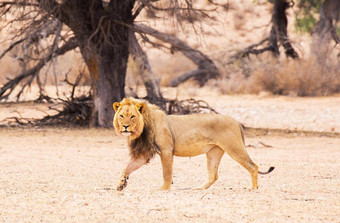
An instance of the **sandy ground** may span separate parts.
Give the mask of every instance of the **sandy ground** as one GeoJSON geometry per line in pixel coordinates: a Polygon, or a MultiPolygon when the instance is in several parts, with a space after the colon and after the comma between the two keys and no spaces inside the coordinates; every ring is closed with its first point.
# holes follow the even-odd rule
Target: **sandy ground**
{"type": "MultiPolygon", "coordinates": [[[[2,127],[0,131],[0,222],[262,222],[339,222],[340,210],[340,137],[307,137],[300,134],[257,136],[249,133],[245,144],[257,146],[248,148],[249,154],[262,170],[266,170],[270,166],[277,167],[271,174],[258,177],[260,188],[255,191],[249,191],[251,181],[248,172],[226,155],[223,157],[219,172],[219,179],[210,189],[203,191],[192,190],[203,183],[206,177],[205,156],[189,158],[175,158],[174,169],[174,183],[170,191],[159,191],[162,181],[162,172],[159,156],[130,176],[127,188],[122,192],[115,191],[115,186],[120,174],[128,160],[128,153],[125,140],[116,136],[112,130],[104,129],[22,128],[18,127],[14,128],[2,127]],[[273,147],[265,147],[260,142],[273,147]]],[[[249,126],[295,129],[317,131],[340,132],[340,119],[338,112],[340,108],[340,97],[308,98],[298,98],[263,96],[224,96],[215,94],[193,92],[197,98],[206,100],[221,113],[229,114],[249,126]]],[[[44,106],[27,103],[22,105],[12,104],[0,104],[0,120],[9,116],[39,117],[45,114],[44,106]]]]}
{"type": "Polygon", "coordinates": [[[122,192],[117,192],[114,187],[121,171],[128,159],[128,152],[125,145],[125,140],[114,135],[112,130],[96,129],[37,129],[1,128],[0,136],[0,222],[7,222],[339,222],[340,206],[340,163],[339,138],[270,136],[248,137],[247,144],[256,144],[260,141],[274,147],[270,148],[258,146],[248,148],[251,158],[264,170],[273,164],[276,168],[271,174],[258,177],[260,188],[255,191],[248,191],[251,185],[250,176],[242,167],[225,155],[222,160],[219,173],[221,177],[209,190],[197,191],[192,189],[202,184],[206,177],[205,156],[190,158],[175,158],[174,171],[174,182],[171,191],[159,191],[162,181],[160,158],[156,157],[152,162],[131,175],[126,189],[122,192]]]}

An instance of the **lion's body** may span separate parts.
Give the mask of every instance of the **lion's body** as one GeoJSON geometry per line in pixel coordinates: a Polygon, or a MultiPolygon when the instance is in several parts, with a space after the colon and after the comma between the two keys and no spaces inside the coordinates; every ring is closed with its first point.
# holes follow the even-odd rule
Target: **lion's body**
{"type": "Polygon", "coordinates": [[[173,155],[177,156],[188,157],[206,154],[207,158],[208,180],[200,189],[205,189],[211,186],[218,178],[217,172],[220,161],[225,152],[249,171],[252,177],[252,187],[257,189],[257,181],[258,167],[250,158],[245,150],[243,134],[241,125],[236,121],[230,117],[216,114],[173,115],[167,115],[157,107],[146,102],[134,99],[128,98],[119,103],[115,103],[114,106],[116,113],[114,120],[114,125],[117,133],[121,135],[128,135],[128,141],[132,157],[130,162],[124,172],[117,189],[123,189],[126,185],[126,181],[129,174],[150,160],[156,153],[160,154],[162,163],[164,182],[162,189],[169,189],[172,181],[172,175],[173,155]]]}
{"type": "MultiPolygon", "coordinates": [[[[166,117],[165,119],[172,132],[172,136],[174,143],[174,155],[186,157],[191,156],[195,156],[207,153],[212,147],[217,146],[221,148],[231,148],[236,147],[232,144],[243,144],[242,138],[242,134],[240,130],[240,125],[236,121],[229,117],[215,114],[195,114],[193,115],[187,115],[183,116],[177,115],[171,115],[166,117]]],[[[235,145],[238,147],[243,145],[235,145]]]]}

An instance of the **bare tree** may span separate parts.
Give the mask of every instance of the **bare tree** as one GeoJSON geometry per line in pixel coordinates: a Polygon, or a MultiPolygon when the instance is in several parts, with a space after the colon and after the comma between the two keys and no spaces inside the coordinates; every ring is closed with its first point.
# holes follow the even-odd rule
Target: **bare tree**
{"type": "Polygon", "coordinates": [[[60,55],[78,46],[91,75],[94,98],[94,107],[93,112],[92,125],[107,126],[111,126],[113,115],[111,102],[121,100],[124,96],[125,75],[128,56],[128,27],[121,24],[128,24],[133,22],[133,14],[134,0],[118,1],[112,1],[104,7],[102,1],[93,0],[87,1],[80,1],[28,0],[19,0],[14,1],[2,2],[0,6],[2,10],[2,14],[7,14],[11,13],[16,18],[8,23],[9,24],[18,21],[24,22],[25,26],[17,32],[16,37],[20,36],[28,47],[34,42],[38,42],[42,35],[54,34],[55,44],[47,48],[47,55],[39,58],[39,62],[31,69],[25,72],[9,82],[1,89],[0,96],[11,93],[5,90],[7,86],[13,91],[14,83],[27,77],[30,79],[25,83],[29,84],[34,77],[38,75],[39,70],[56,55],[60,55]],[[51,24],[55,20],[64,24],[72,31],[71,35],[65,37],[58,36],[51,28],[51,24]],[[15,12],[19,7],[21,13],[15,12]],[[60,48],[59,46],[64,43],[60,48]]]}
{"type": "Polygon", "coordinates": [[[234,62],[235,60],[246,57],[250,55],[258,55],[268,51],[272,53],[276,58],[280,55],[279,46],[281,44],[285,51],[286,56],[294,59],[299,57],[289,40],[287,29],[288,23],[286,12],[288,8],[293,6],[294,2],[286,0],[273,0],[273,7],[271,21],[272,27],[269,36],[265,38],[259,42],[251,45],[244,49],[232,55],[227,63],[229,64],[234,62]]]}
{"type": "Polygon", "coordinates": [[[288,37],[287,28],[288,23],[287,19],[286,10],[293,5],[293,1],[283,0],[275,0],[274,3],[273,11],[272,16],[272,28],[270,34],[269,41],[269,45],[271,48],[271,50],[275,56],[279,56],[278,42],[280,42],[285,50],[285,54],[289,57],[293,58],[297,58],[298,56],[291,44],[288,37]]]}
{"type": "Polygon", "coordinates": [[[326,0],[321,4],[320,14],[320,18],[313,32],[312,47],[313,54],[322,61],[329,53],[329,44],[333,38],[336,45],[340,43],[339,35],[338,37],[336,30],[337,24],[340,18],[340,0],[326,0]]]}
{"type": "MultiPolygon", "coordinates": [[[[177,23],[188,22],[193,24],[197,21],[209,17],[204,10],[194,8],[191,0],[182,1],[178,0],[165,1],[151,0],[81,0],[77,1],[59,0],[9,0],[0,2],[0,17],[5,27],[22,27],[15,31],[12,37],[13,41],[7,49],[0,54],[0,59],[17,46],[21,46],[28,59],[33,60],[33,65],[14,78],[8,81],[0,90],[0,99],[6,99],[18,84],[23,82],[25,87],[30,85],[34,79],[39,79],[39,71],[56,57],[76,48],[78,48],[90,72],[93,92],[93,111],[91,125],[108,127],[112,126],[113,111],[112,102],[121,100],[124,96],[125,77],[129,52],[140,65],[140,71],[148,92],[148,96],[156,100],[161,100],[162,96],[146,55],[141,49],[135,36],[130,30],[136,31],[133,25],[140,12],[145,10],[148,16],[153,18],[164,17],[170,17],[177,23]],[[44,38],[50,40],[50,45],[46,47],[39,46],[39,41],[44,38]],[[40,52],[34,58],[26,52],[34,49],[40,52]]],[[[210,77],[214,77],[217,69],[212,66],[212,75],[208,75],[210,67],[203,65],[205,77],[197,79],[205,80],[210,77]]],[[[145,30],[140,30],[141,35],[153,35],[146,32],[147,28],[144,26],[145,30]]],[[[209,60],[207,56],[201,60],[209,60]]],[[[211,1],[214,6],[219,5],[211,1]]],[[[208,65],[214,64],[210,61],[208,65]]],[[[189,45],[186,49],[190,49],[189,45]]]]}

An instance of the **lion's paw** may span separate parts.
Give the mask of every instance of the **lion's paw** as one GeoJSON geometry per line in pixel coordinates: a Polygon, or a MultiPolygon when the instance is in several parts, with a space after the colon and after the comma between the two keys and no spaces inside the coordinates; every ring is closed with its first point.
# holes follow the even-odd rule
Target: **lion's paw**
{"type": "Polygon", "coordinates": [[[170,185],[163,185],[161,188],[161,190],[170,190],[170,185]]]}
{"type": "Polygon", "coordinates": [[[122,177],[119,183],[118,184],[116,189],[119,191],[122,191],[127,185],[127,181],[128,177],[122,177]]]}

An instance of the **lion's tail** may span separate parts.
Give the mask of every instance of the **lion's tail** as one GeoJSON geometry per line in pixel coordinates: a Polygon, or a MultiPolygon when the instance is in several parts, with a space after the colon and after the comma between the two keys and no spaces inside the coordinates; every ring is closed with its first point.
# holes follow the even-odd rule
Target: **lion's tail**
{"type": "Polygon", "coordinates": [[[274,170],[275,168],[276,167],[271,167],[267,170],[269,171],[264,172],[260,171],[257,172],[260,174],[268,174],[274,170]]]}
{"type": "MultiPolygon", "coordinates": [[[[245,145],[244,129],[245,128],[246,128],[243,124],[239,123],[239,125],[241,133],[243,144],[245,145]]],[[[267,172],[258,171],[259,174],[268,174],[274,170],[276,168],[274,167],[270,167],[267,172]]]]}

